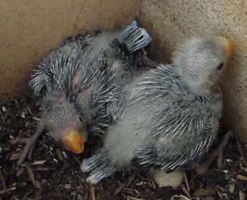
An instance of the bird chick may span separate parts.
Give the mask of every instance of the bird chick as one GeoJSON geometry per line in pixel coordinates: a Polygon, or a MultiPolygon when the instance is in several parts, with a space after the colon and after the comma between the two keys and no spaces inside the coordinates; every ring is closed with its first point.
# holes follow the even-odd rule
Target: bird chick
{"type": "Polygon", "coordinates": [[[222,95],[218,87],[218,81],[233,51],[233,43],[227,39],[222,37],[217,38],[193,38],[185,43],[175,54],[172,64],[168,65],[161,65],[154,69],[147,72],[131,83],[128,88],[128,93],[122,103],[124,104],[124,110],[119,120],[114,124],[110,126],[105,137],[103,146],[94,156],[83,160],[81,167],[82,171],[89,173],[88,182],[94,184],[120,170],[130,166],[133,163],[149,168],[158,168],[167,172],[177,170],[189,168],[195,164],[208,150],[217,135],[222,109],[222,95]]]}
{"type": "Polygon", "coordinates": [[[138,55],[137,51],[148,45],[151,41],[149,34],[134,21],[123,30],[116,32],[94,32],[68,39],[58,48],[50,52],[48,56],[42,60],[32,77],[30,84],[33,90],[35,95],[41,97],[41,105],[42,113],[41,120],[34,135],[28,140],[20,140],[26,143],[24,150],[17,164],[21,164],[41,133],[47,129],[51,137],[64,145],[66,149],[75,153],[82,153],[84,149],[84,144],[87,139],[88,132],[90,132],[102,134],[109,124],[118,117],[120,107],[119,100],[122,95],[122,88],[127,83],[137,74],[142,72],[144,68],[138,68],[138,55]]]}

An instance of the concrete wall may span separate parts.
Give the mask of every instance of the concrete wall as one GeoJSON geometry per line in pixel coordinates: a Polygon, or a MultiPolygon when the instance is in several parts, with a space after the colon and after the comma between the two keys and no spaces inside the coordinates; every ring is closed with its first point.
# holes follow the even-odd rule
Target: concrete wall
{"type": "Polygon", "coordinates": [[[247,141],[247,1],[243,0],[216,0],[218,1],[208,0],[143,0],[139,13],[139,17],[143,23],[153,35],[154,41],[151,50],[152,55],[157,59],[165,62],[168,61],[175,46],[185,39],[191,36],[216,35],[223,35],[232,38],[236,43],[237,47],[234,59],[225,74],[222,84],[224,91],[224,114],[225,112],[224,124],[228,127],[232,128],[238,132],[241,137],[247,141]]]}
{"type": "Polygon", "coordinates": [[[81,31],[96,29],[113,29],[124,25],[130,22],[133,18],[136,12],[136,0],[46,0],[1,0],[0,3],[0,75],[0,92],[1,100],[5,98],[19,94],[23,92],[23,88],[27,88],[27,82],[30,77],[30,73],[32,68],[50,49],[55,47],[65,38],[81,31]]]}

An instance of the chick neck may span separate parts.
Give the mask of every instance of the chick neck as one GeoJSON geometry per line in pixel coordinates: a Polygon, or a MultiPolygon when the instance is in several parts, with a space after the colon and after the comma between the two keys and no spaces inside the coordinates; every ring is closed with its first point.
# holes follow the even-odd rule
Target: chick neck
{"type": "Polygon", "coordinates": [[[175,70],[178,75],[188,91],[196,96],[203,96],[207,97],[208,96],[215,90],[216,86],[214,86],[214,84],[204,76],[200,76],[197,74],[188,70],[184,70],[180,68],[182,67],[176,66],[174,65],[175,70]]]}

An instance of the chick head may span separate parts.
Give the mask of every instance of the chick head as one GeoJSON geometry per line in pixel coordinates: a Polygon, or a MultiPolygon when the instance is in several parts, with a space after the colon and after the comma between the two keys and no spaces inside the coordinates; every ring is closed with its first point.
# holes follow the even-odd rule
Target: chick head
{"type": "Polygon", "coordinates": [[[217,85],[219,79],[228,61],[232,57],[234,50],[234,46],[232,41],[223,37],[215,37],[213,38],[193,38],[185,43],[175,54],[173,61],[173,65],[175,66],[178,73],[191,91],[192,92],[199,95],[203,95],[207,94],[212,91],[215,85],[217,85]]]}
{"type": "Polygon", "coordinates": [[[51,94],[53,95],[49,95],[44,99],[42,108],[43,110],[43,116],[42,118],[44,121],[51,137],[58,142],[63,144],[66,149],[74,153],[78,154],[84,152],[84,144],[87,138],[86,125],[86,121],[81,116],[76,109],[73,103],[66,98],[64,94],[60,93],[51,94]]]}

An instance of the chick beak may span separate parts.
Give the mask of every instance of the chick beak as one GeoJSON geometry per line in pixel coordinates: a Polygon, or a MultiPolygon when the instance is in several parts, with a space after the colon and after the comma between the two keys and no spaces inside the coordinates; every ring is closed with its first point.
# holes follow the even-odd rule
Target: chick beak
{"type": "Polygon", "coordinates": [[[234,45],[233,41],[230,40],[224,37],[220,36],[216,39],[223,45],[223,46],[225,50],[227,57],[230,58],[232,57],[235,49],[235,45],[234,45]]]}
{"type": "Polygon", "coordinates": [[[79,132],[74,130],[72,130],[68,131],[65,135],[64,133],[63,139],[63,142],[65,146],[68,150],[73,152],[74,153],[79,154],[83,152],[84,150],[84,142],[85,144],[84,138],[82,134],[82,133],[79,132]]]}

